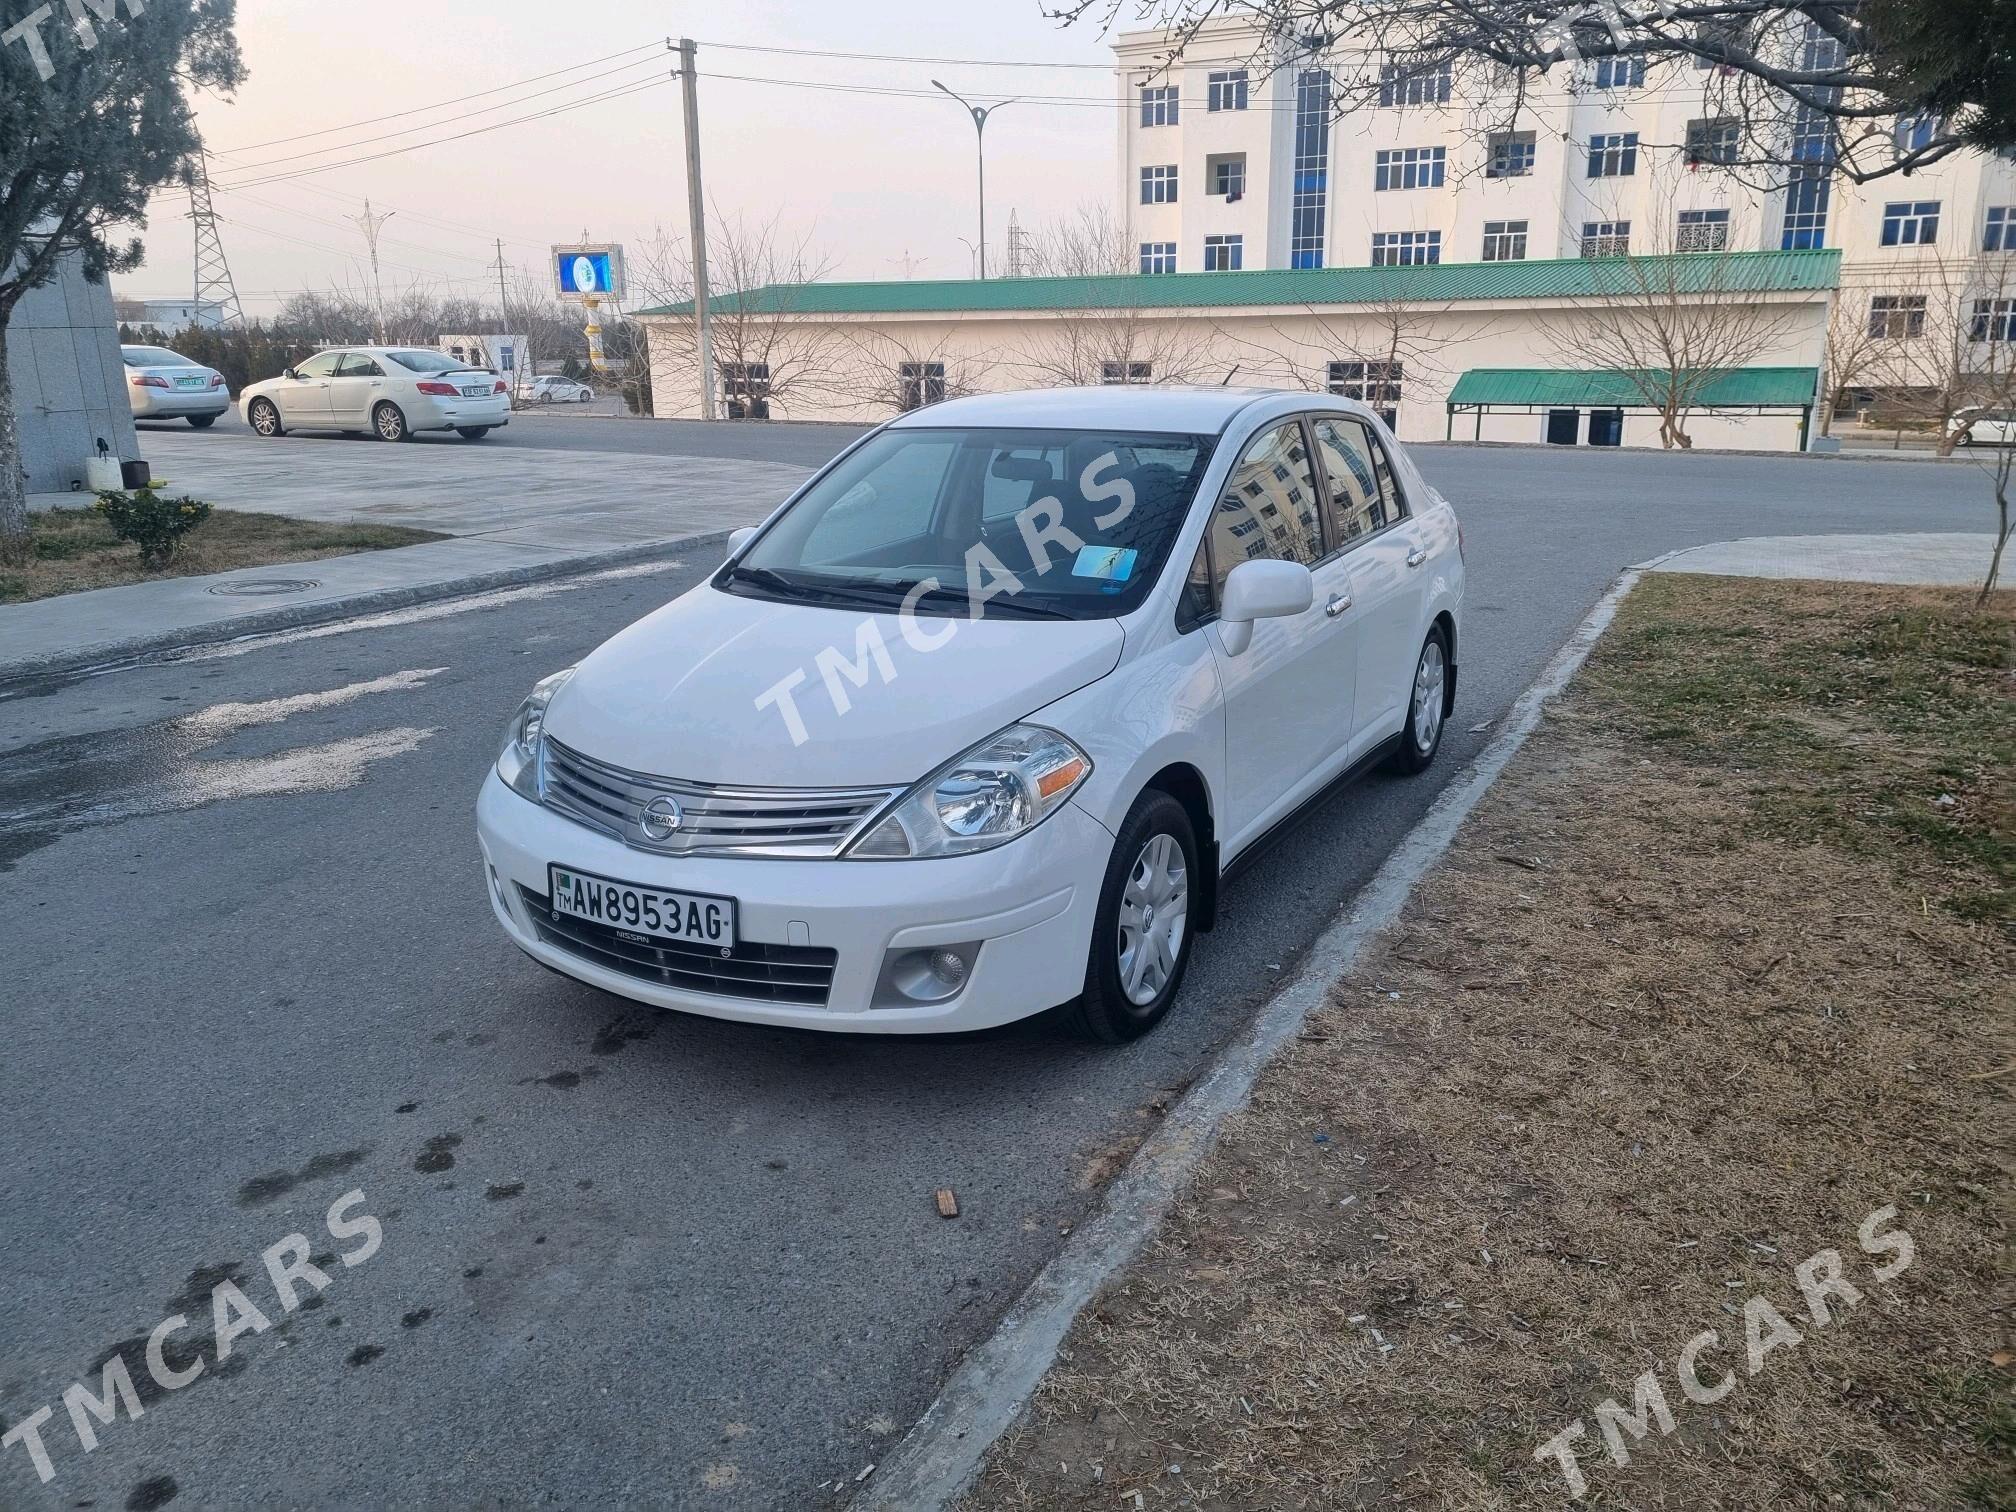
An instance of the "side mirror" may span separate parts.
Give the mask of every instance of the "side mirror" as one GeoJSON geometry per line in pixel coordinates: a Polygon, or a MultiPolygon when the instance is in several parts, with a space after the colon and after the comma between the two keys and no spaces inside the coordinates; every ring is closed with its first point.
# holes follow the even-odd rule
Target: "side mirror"
{"type": "Polygon", "coordinates": [[[290,366],[284,370],[283,377],[289,380],[299,381],[300,376],[296,368],[290,366]]]}
{"type": "Polygon", "coordinates": [[[756,533],[756,527],[744,527],[731,532],[728,538],[727,558],[733,559],[756,533]]]}
{"type": "Polygon", "coordinates": [[[1228,654],[1241,655],[1250,646],[1253,623],[1260,619],[1297,616],[1309,610],[1314,604],[1314,579],[1308,567],[1296,562],[1266,559],[1246,561],[1233,568],[1226,581],[1219,614],[1220,637],[1228,654]]]}

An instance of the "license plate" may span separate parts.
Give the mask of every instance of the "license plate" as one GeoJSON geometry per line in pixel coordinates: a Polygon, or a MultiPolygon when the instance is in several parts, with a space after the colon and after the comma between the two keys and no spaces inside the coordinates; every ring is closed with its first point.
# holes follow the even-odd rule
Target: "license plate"
{"type": "Polygon", "coordinates": [[[625,932],[730,950],[736,942],[736,901],[730,898],[663,891],[587,874],[553,864],[549,868],[550,907],[556,915],[581,919],[625,932]]]}
{"type": "Polygon", "coordinates": [[[465,386],[460,390],[464,398],[478,398],[488,396],[492,391],[491,386],[465,386]]]}
{"type": "Polygon", "coordinates": [[[207,379],[199,377],[181,377],[176,380],[177,388],[190,389],[199,389],[207,386],[207,379]]]}

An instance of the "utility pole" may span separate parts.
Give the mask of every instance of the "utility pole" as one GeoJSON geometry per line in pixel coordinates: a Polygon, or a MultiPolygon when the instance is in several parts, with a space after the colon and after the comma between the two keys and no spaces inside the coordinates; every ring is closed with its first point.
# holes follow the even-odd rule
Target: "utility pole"
{"type": "MultiPolygon", "coordinates": [[[[500,338],[511,336],[508,308],[508,298],[506,282],[507,266],[501,238],[496,240],[497,259],[494,265],[498,276],[500,300],[500,338]]],[[[520,351],[515,353],[512,377],[512,388],[515,396],[520,386],[520,377],[530,360],[530,352],[520,351]]]]}
{"type": "Polygon", "coordinates": [[[957,101],[967,110],[975,126],[978,155],[979,245],[978,259],[980,280],[986,280],[986,243],[984,153],[984,127],[992,113],[1006,105],[1016,103],[1015,99],[1003,100],[991,106],[976,106],[951,90],[940,81],[931,79],[933,86],[957,101]]]}
{"type": "Polygon", "coordinates": [[[700,415],[703,420],[715,420],[715,384],[710,317],[708,307],[708,280],[705,229],[706,206],[702,183],[697,96],[696,44],[689,38],[681,38],[678,45],[681,78],[693,272],[693,300],[700,387],[700,415]]]}
{"type": "Polygon", "coordinates": [[[194,225],[195,243],[193,308],[198,325],[202,325],[205,306],[216,309],[218,328],[244,329],[246,322],[218,230],[218,221],[212,202],[205,150],[199,145],[189,159],[186,170],[191,200],[190,217],[194,225]]]}
{"type": "Polygon", "coordinates": [[[367,196],[362,216],[345,217],[361,227],[369,247],[373,276],[375,339],[381,346],[386,339],[378,250],[379,234],[384,224],[396,215],[396,211],[374,214],[367,196]]]}

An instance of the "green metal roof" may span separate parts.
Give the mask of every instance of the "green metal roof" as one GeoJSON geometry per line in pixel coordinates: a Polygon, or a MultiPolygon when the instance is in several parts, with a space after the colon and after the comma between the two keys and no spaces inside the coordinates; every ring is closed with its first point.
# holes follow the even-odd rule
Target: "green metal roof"
{"type": "MultiPolygon", "coordinates": [[[[1478,369],[1464,373],[1448,396],[1450,406],[1646,407],[1648,390],[1637,385],[1629,372],[1531,369],[1478,369]]],[[[1774,407],[1799,408],[1814,404],[1819,381],[1819,369],[1774,367],[1737,369],[1711,381],[1697,400],[1698,407],[1774,407]]],[[[1641,375],[1655,393],[1665,376],[1649,372],[1641,375]]]]}
{"type": "MultiPolygon", "coordinates": [[[[1050,278],[785,284],[714,296],[716,310],[757,314],[989,313],[1085,309],[1376,304],[1395,299],[1441,302],[1567,298],[1625,292],[1645,286],[1648,265],[1674,264],[1679,286],[1717,292],[1791,292],[1828,290],[1839,284],[1839,250],[1636,258],[1576,259],[1376,268],[1368,267],[1050,278]]],[[[636,312],[646,316],[691,314],[691,304],[684,302],[636,312]]],[[[1665,289],[1664,271],[1650,275],[1665,289]]]]}

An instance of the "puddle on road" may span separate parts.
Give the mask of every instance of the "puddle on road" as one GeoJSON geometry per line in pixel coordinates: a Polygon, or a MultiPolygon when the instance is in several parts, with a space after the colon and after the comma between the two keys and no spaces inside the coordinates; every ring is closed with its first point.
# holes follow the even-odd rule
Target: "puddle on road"
{"type": "Polygon", "coordinates": [[[160,723],[116,734],[60,739],[11,753],[0,776],[0,873],[71,830],[194,808],[232,799],[342,790],[359,784],[373,764],[414,751],[438,730],[407,725],[255,757],[203,758],[203,753],[233,734],[382,694],[418,691],[446,668],[417,668],[326,690],[252,702],[225,702],[160,723]]]}

